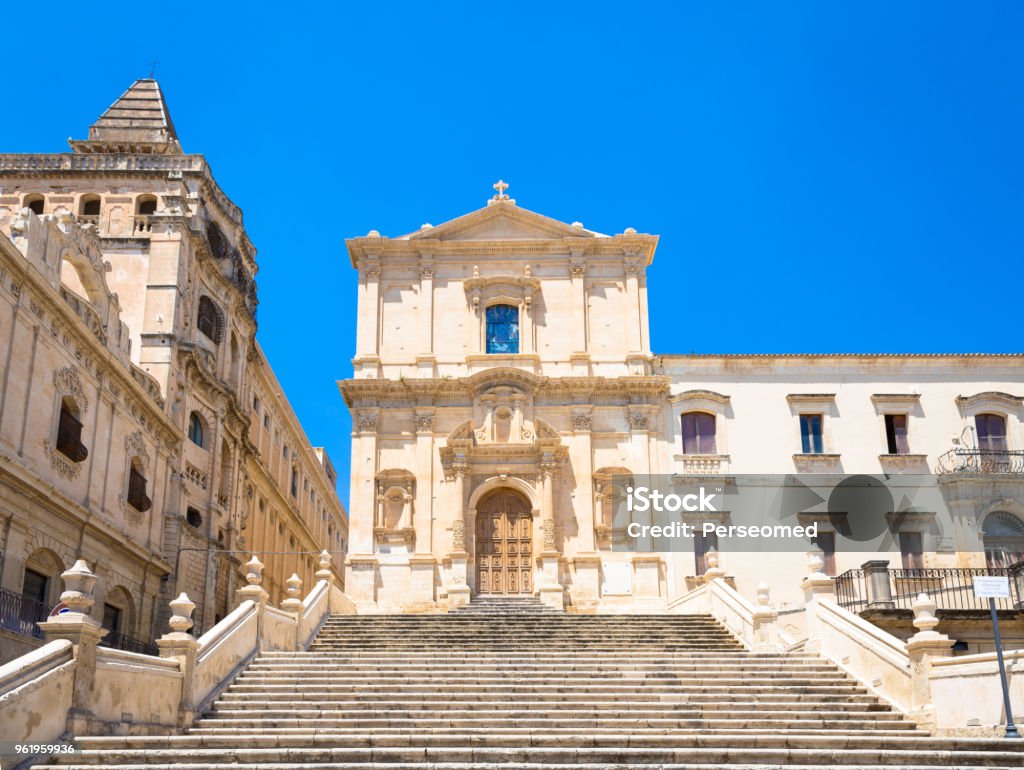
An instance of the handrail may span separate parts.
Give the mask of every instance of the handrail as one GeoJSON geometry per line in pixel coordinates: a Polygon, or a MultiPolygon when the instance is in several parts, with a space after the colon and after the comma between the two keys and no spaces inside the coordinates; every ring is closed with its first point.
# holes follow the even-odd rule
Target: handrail
{"type": "Polygon", "coordinates": [[[217,646],[229,636],[231,631],[242,624],[248,617],[257,611],[257,605],[251,600],[245,600],[235,609],[205,633],[197,640],[199,645],[197,657],[197,663],[201,661],[215,650],[217,646]]]}
{"type": "Polygon", "coordinates": [[[47,671],[55,669],[73,660],[73,644],[68,640],[54,640],[0,667],[0,695],[4,695],[24,684],[36,678],[47,671]]]}

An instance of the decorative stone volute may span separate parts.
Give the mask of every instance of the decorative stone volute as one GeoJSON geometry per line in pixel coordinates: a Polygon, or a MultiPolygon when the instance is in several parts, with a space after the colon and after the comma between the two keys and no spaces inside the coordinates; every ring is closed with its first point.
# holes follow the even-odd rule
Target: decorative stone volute
{"type": "Polygon", "coordinates": [[[95,601],[93,591],[98,578],[89,568],[84,559],[78,559],[73,566],[61,575],[65,585],[65,590],[60,597],[61,602],[65,603],[72,611],[85,615],[89,614],[95,601]]]}
{"type": "Polygon", "coordinates": [[[196,606],[194,602],[188,597],[187,593],[182,592],[178,597],[170,602],[169,605],[173,613],[168,622],[169,625],[173,632],[183,634],[187,634],[194,625],[192,616],[196,606]]]}

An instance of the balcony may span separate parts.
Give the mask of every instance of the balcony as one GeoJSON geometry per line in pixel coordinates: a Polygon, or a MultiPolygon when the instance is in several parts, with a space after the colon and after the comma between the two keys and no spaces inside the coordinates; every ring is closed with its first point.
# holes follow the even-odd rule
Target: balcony
{"type": "Polygon", "coordinates": [[[0,629],[6,630],[22,635],[41,639],[43,635],[37,624],[47,618],[49,614],[49,608],[44,604],[35,601],[30,598],[6,589],[0,589],[0,629]]]}
{"type": "Polygon", "coordinates": [[[937,475],[988,474],[1024,474],[1024,450],[954,448],[939,457],[936,471],[937,475]]]}
{"type": "Polygon", "coordinates": [[[1009,578],[1010,598],[995,599],[997,609],[1011,611],[1024,610],[1024,561],[1005,568],[968,568],[888,569],[886,561],[866,562],[862,568],[849,570],[835,578],[836,603],[855,614],[876,610],[911,610],[911,605],[919,594],[925,593],[935,601],[939,610],[963,612],[989,612],[988,599],[979,599],[974,596],[973,577],[1000,576],[1009,578]]]}
{"type": "Polygon", "coordinates": [[[99,646],[153,656],[159,656],[159,650],[156,644],[143,642],[127,635],[116,631],[108,630],[106,636],[99,642],[99,646]]]}

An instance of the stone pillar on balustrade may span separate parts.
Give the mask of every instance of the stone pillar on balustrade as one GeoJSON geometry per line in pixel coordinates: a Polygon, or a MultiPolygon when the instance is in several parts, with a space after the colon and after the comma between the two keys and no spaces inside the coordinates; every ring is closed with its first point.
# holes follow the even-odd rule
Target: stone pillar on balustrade
{"type": "Polygon", "coordinates": [[[907,653],[910,659],[912,687],[910,716],[921,726],[930,729],[935,727],[936,715],[931,691],[930,678],[933,661],[937,658],[949,657],[954,641],[950,637],[935,630],[939,622],[935,613],[937,604],[926,593],[920,593],[912,605],[914,616],[913,624],[917,631],[906,643],[907,653]]]}
{"type": "Polygon", "coordinates": [[[889,575],[889,560],[868,560],[861,565],[864,576],[866,596],[865,610],[889,610],[895,607],[889,575]]]}
{"type": "Polygon", "coordinates": [[[801,587],[804,594],[807,631],[807,642],[804,648],[809,652],[819,652],[821,647],[821,633],[817,613],[818,603],[822,600],[835,601],[835,588],[833,579],[823,572],[824,562],[823,553],[820,548],[816,547],[807,553],[809,574],[802,580],[801,587]]]}
{"type": "Polygon", "coordinates": [[[717,579],[724,579],[726,576],[726,571],[721,565],[721,559],[720,554],[712,547],[705,555],[705,571],[702,580],[705,583],[710,583],[717,579]]]}
{"type": "Polygon", "coordinates": [[[752,614],[753,626],[753,635],[752,652],[759,654],[770,654],[777,653],[780,649],[777,623],[778,617],[778,611],[771,605],[770,596],[770,586],[763,580],[756,589],[757,600],[752,614]]]}
{"type": "Polygon", "coordinates": [[[98,644],[108,632],[89,615],[95,602],[94,591],[97,578],[84,560],[80,559],[61,575],[65,588],[59,599],[67,609],[38,624],[47,643],[58,640],[67,640],[72,643],[75,662],[75,674],[67,730],[73,734],[88,734],[94,718],[92,710],[93,693],[92,692],[96,669],[96,652],[98,644]]]}
{"type": "Polygon", "coordinates": [[[263,639],[264,617],[264,611],[270,595],[262,588],[262,576],[265,565],[254,554],[248,562],[242,566],[241,571],[247,584],[235,592],[240,604],[245,601],[253,601],[257,607],[257,622],[258,628],[257,639],[263,639]]]}
{"type": "Polygon", "coordinates": [[[178,714],[178,723],[180,727],[189,727],[194,721],[196,704],[194,700],[194,675],[199,644],[191,632],[193,625],[192,614],[196,606],[183,591],[177,598],[169,603],[172,613],[168,623],[172,631],[159,638],[156,643],[161,657],[177,659],[182,676],[182,686],[178,714]]]}

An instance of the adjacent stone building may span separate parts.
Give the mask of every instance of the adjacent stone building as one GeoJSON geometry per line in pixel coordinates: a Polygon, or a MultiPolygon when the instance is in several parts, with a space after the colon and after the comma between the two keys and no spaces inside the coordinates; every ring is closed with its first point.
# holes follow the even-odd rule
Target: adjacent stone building
{"type": "Polygon", "coordinates": [[[232,608],[238,565],[248,551],[266,552],[266,586],[274,602],[283,597],[284,581],[293,571],[309,583],[320,551],[328,548],[340,573],[347,544],[347,517],[335,491],[336,475],[324,450],[312,447],[256,341],[256,253],[245,232],[241,211],[219,188],[204,156],[183,153],[159,84],[152,80],[138,80],[90,127],[87,140],[71,141],[72,153],[0,155],[0,365],[0,541],[5,628],[16,633],[60,595],[59,574],[81,556],[101,577],[98,609],[111,629],[143,643],[150,641],[168,599],[184,590],[198,602],[197,625],[201,631],[232,608]]]}
{"type": "MultiPolygon", "coordinates": [[[[939,474],[958,527],[933,537],[925,513],[901,518],[890,553],[836,552],[832,519],[808,512],[806,520],[820,520],[819,545],[832,575],[859,567],[868,557],[911,569],[987,567],[1012,564],[1024,555],[1024,434],[1024,355],[652,355],[649,337],[647,280],[659,238],[629,229],[611,237],[519,208],[500,182],[487,207],[395,239],[374,232],[347,241],[352,267],[358,271],[358,324],[353,377],[338,384],[354,418],[348,593],[363,611],[415,610],[456,605],[477,594],[535,594],[574,611],[660,611],[700,581],[715,541],[698,539],[688,553],[667,553],[615,547],[619,534],[609,514],[624,494],[622,479],[655,473],[692,481],[728,479],[739,474],[939,474]]],[[[752,600],[758,583],[769,575],[782,609],[803,603],[798,587],[807,567],[804,553],[722,554],[721,567],[752,600]]]]}

